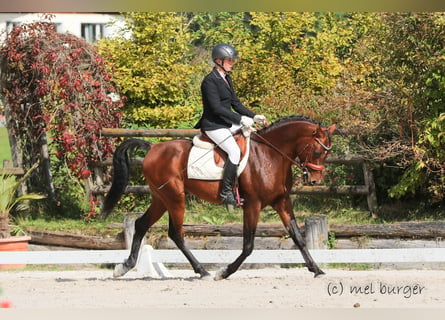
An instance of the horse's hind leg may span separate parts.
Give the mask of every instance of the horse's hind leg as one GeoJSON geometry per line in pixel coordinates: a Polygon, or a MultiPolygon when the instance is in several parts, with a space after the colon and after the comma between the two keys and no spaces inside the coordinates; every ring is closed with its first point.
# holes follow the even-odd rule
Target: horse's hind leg
{"type": "Polygon", "coordinates": [[[165,206],[162,203],[158,198],[154,197],[152,203],[148,210],[140,217],[135,221],[135,228],[131,247],[131,251],[129,256],[123,264],[119,264],[115,266],[113,277],[120,277],[124,275],[136,265],[141,244],[144,237],[149,228],[163,215],[166,210],[165,206]]]}
{"type": "Polygon", "coordinates": [[[294,242],[300,250],[309,271],[313,272],[315,277],[319,276],[325,273],[321,270],[313,259],[308,250],[304,239],[297,225],[296,221],[295,216],[292,209],[292,204],[289,197],[285,197],[278,202],[273,206],[278,213],[286,229],[289,233],[294,242]]]}
{"type": "Polygon", "coordinates": [[[184,241],[183,230],[183,215],[184,211],[169,211],[169,228],[168,235],[189,261],[193,268],[195,273],[199,273],[202,279],[210,275],[208,272],[185,245],[184,241]]]}

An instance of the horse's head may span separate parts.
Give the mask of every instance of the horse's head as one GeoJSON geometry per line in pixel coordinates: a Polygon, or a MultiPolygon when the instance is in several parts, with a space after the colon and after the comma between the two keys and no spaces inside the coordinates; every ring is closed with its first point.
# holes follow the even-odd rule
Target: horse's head
{"type": "Polygon", "coordinates": [[[336,128],[336,124],[331,125],[327,129],[318,124],[310,137],[308,137],[304,148],[299,151],[298,155],[303,173],[303,179],[304,183],[313,185],[321,182],[323,175],[322,175],[325,168],[324,165],[325,160],[331,148],[331,137],[336,128]]]}
{"type": "Polygon", "coordinates": [[[255,134],[259,139],[269,147],[276,151],[276,155],[289,160],[291,164],[299,165],[303,172],[303,180],[305,184],[316,184],[321,182],[323,175],[325,160],[331,148],[331,137],[336,129],[336,123],[326,128],[323,127],[314,120],[304,116],[291,116],[279,120],[255,134]]]}

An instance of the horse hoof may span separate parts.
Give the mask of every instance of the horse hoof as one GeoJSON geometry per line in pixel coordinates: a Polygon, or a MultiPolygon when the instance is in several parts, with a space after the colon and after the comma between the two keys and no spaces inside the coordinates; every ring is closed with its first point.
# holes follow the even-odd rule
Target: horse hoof
{"type": "Polygon", "coordinates": [[[114,269],[113,276],[115,278],[121,277],[127,273],[128,271],[128,269],[123,265],[125,264],[117,264],[114,269]]]}
{"type": "Polygon", "coordinates": [[[201,275],[200,280],[208,281],[213,279],[212,278],[210,274],[204,274],[206,275],[201,275]]]}
{"type": "Polygon", "coordinates": [[[315,273],[314,276],[314,278],[323,278],[327,275],[322,271],[320,269],[320,271],[315,273]]]}
{"type": "Polygon", "coordinates": [[[224,274],[226,274],[226,269],[224,268],[219,270],[215,273],[214,280],[219,281],[217,280],[221,280],[226,279],[228,277],[224,274]]]}

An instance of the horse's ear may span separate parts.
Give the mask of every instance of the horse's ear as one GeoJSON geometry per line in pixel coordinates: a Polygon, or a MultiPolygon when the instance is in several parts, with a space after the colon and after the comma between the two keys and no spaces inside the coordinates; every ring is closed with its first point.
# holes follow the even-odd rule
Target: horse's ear
{"type": "Polygon", "coordinates": [[[332,136],[335,131],[337,128],[337,124],[333,124],[327,128],[327,130],[329,134],[329,136],[332,136]]]}

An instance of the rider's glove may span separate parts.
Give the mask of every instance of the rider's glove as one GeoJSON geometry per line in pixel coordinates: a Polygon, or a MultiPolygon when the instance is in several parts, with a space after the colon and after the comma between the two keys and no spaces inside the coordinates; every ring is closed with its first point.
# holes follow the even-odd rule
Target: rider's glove
{"type": "Polygon", "coordinates": [[[255,123],[262,125],[265,125],[267,122],[266,117],[263,115],[255,115],[253,119],[255,123]]]}
{"type": "Polygon", "coordinates": [[[253,126],[254,122],[255,121],[251,118],[246,116],[241,116],[241,119],[240,124],[244,127],[249,127],[249,128],[253,126]]]}

